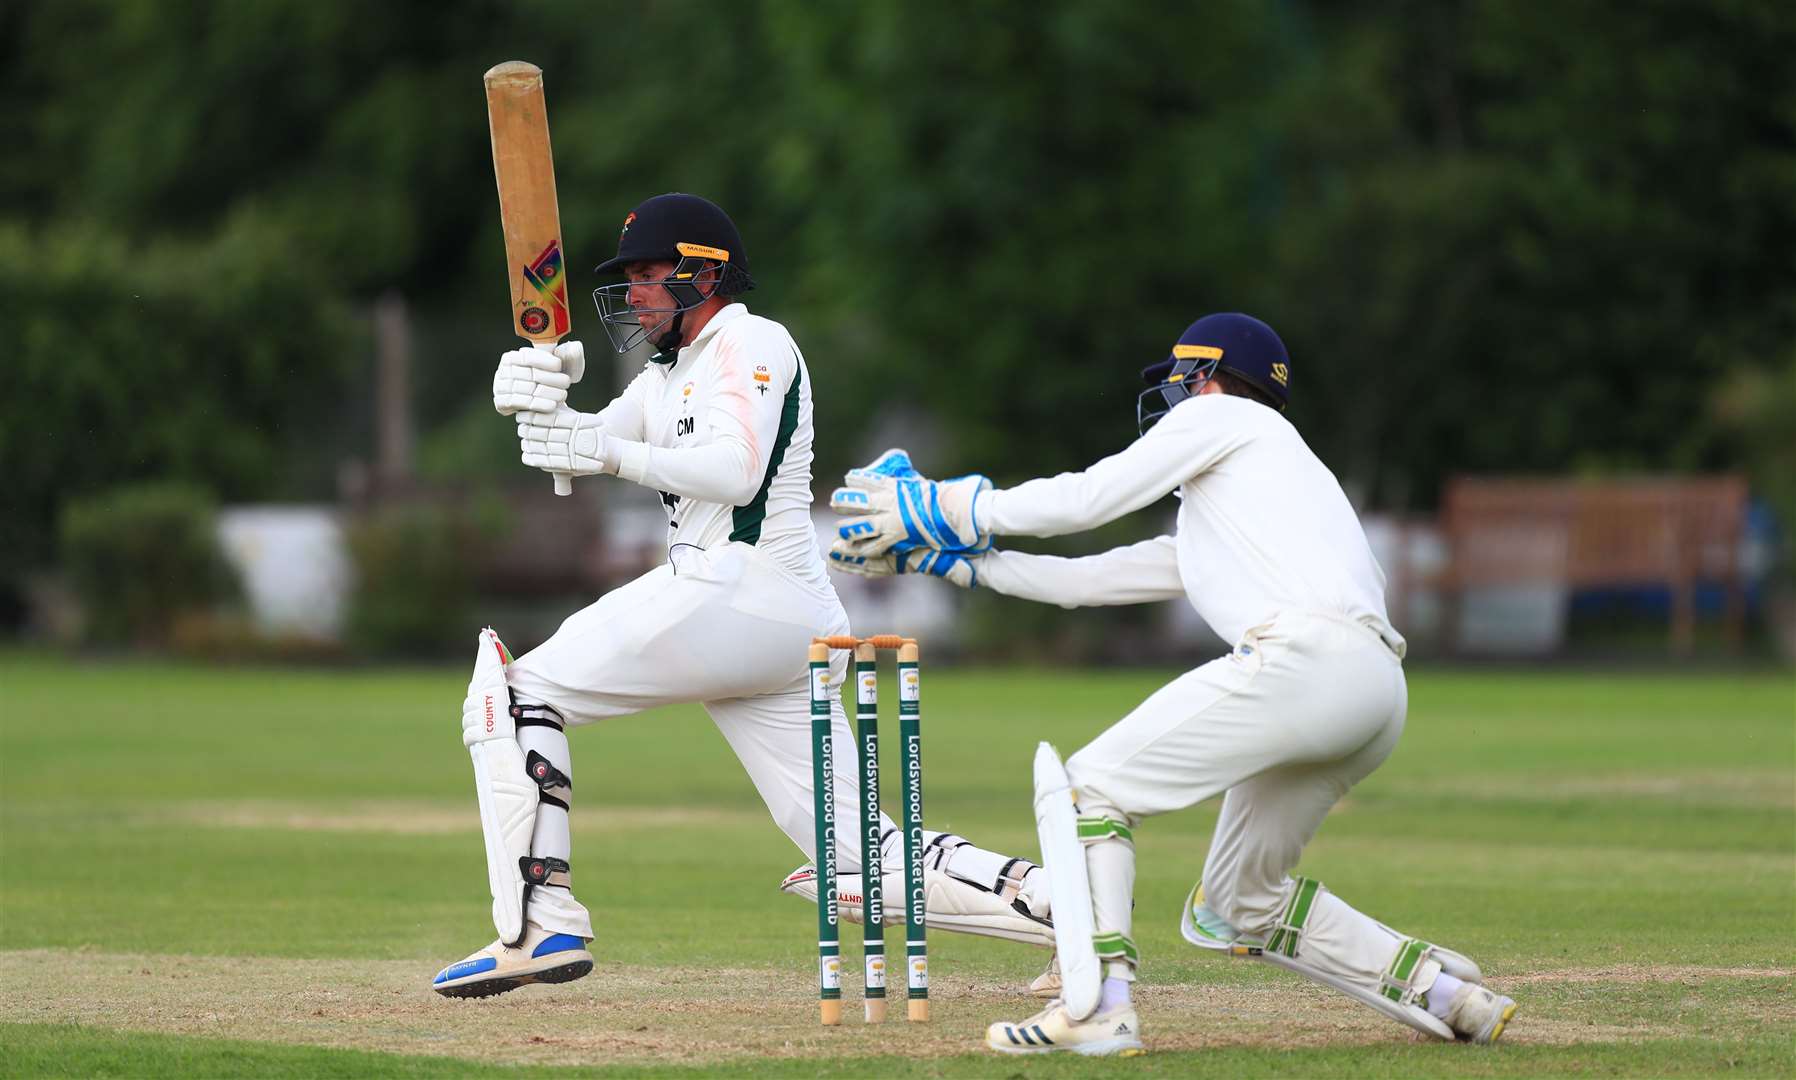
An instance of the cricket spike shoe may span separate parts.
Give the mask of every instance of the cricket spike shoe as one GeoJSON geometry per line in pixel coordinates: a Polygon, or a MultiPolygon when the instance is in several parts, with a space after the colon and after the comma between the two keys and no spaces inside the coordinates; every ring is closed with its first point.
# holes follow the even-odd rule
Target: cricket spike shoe
{"type": "Polygon", "coordinates": [[[1023,1021],[994,1023],[987,1029],[986,1044],[990,1049],[1007,1054],[1030,1054],[1069,1052],[1087,1056],[1135,1056],[1145,1052],[1140,1036],[1140,1021],[1132,1004],[1126,1004],[1098,1012],[1083,1021],[1073,1020],[1062,1001],[1055,1000],[1040,1012],[1023,1021]]]}
{"type": "Polygon", "coordinates": [[[497,995],[531,983],[565,983],[587,975],[594,966],[593,957],[587,949],[588,940],[572,935],[548,931],[532,922],[527,924],[525,936],[516,948],[508,947],[497,941],[439,972],[433,980],[432,989],[446,997],[481,998],[497,995]]]}
{"type": "Polygon", "coordinates": [[[1059,999],[1063,987],[1057,952],[1051,954],[1046,969],[1030,983],[1029,990],[1032,996],[1045,999],[1059,999]]]}
{"type": "Polygon", "coordinates": [[[1518,1007],[1513,999],[1496,993],[1483,986],[1467,982],[1456,990],[1445,1021],[1459,1039],[1482,1045],[1494,1044],[1502,1034],[1518,1007]]]}

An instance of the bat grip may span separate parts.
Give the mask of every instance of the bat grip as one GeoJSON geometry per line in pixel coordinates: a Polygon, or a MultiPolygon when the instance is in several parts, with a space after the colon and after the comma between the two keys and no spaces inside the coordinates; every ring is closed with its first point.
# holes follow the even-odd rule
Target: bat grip
{"type": "MultiPolygon", "coordinates": [[[[552,474],[554,493],[558,496],[570,496],[572,492],[572,475],[561,473],[552,474]]],[[[557,342],[547,342],[531,340],[531,344],[535,347],[547,351],[553,351],[557,342]]]]}

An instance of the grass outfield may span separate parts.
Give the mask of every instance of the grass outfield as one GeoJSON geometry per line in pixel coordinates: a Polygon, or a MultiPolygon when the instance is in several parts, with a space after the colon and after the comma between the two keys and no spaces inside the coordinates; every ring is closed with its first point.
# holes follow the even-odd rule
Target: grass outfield
{"type": "MultiPolygon", "coordinates": [[[[815,1024],[813,909],[775,889],[801,856],[773,826],[722,740],[698,709],[664,710],[576,734],[575,877],[598,925],[595,975],[564,987],[530,987],[487,1002],[448,1002],[427,990],[434,971],[491,939],[483,859],[458,723],[464,671],[223,671],[145,663],[97,665],[13,652],[0,660],[0,1060],[7,1075],[431,1076],[520,1071],[579,1076],[1632,1075],[1796,1073],[1796,681],[1790,674],[1698,676],[1414,673],[1409,731],[1391,760],[1336,810],[1311,847],[1302,869],[1385,922],[1469,952],[1523,1008],[1496,1049],[1417,1042],[1404,1027],[1279,971],[1197,952],[1178,939],[1175,913],[1203,861],[1214,806],[1151,820],[1137,831],[1141,1005],[1150,1055],[1126,1061],[1002,1059],[976,1049],[984,1023],[1033,1011],[1019,993],[1046,956],[1028,947],[941,933],[931,935],[933,1022],[865,1027],[851,998],[840,1030],[815,1024]]],[[[1074,749],[1165,678],[1153,673],[925,671],[926,810],[930,824],[1032,856],[1028,759],[1038,737],[1074,749]]],[[[859,933],[844,933],[851,985],[859,933]]]]}

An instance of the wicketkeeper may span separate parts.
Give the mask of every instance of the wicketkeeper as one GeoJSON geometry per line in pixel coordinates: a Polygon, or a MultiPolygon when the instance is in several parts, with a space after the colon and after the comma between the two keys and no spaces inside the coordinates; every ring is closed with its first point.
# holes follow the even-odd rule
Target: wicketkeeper
{"type": "Polygon", "coordinates": [[[1137,442],[1087,469],[996,491],[980,476],[934,483],[918,476],[901,450],[849,475],[831,505],[845,516],[830,555],[839,568],[865,574],[921,573],[1069,608],[1186,598],[1232,650],[1161,688],[1065,763],[1044,743],[1036,763],[1036,808],[1057,933],[1063,997],[1024,1021],[992,1024],[985,1043],[1000,1052],[1138,1053],[1142,1026],[1129,996],[1139,956],[1132,935],[1133,831],[1143,819],[1224,795],[1204,872],[1180,916],[1184,936],[1196,945],[1271,962],[1334,988],[1432,1036],[1490,1044],[1499,1037],[1517,1006],[1485,986],[1478,967],[1462,955],[1393,930],[1353,908],[1313,879],[1292,875],[1303,849],[1335,802],[1390,755],[1406,720],[1405,642],[1387,619],[1383,576],[1342,488],[1284,417],[1293,370],[1284,345],[1267,324],[1243,314],[1216,314],[1191,324],[1165,359],[1145,369],[1137,442]],[[990,549],[995,535],[1054,536],[1087,530],[1158,501],[1171,491],[1181,499],[1175,533],[1085,558],[1052,558],[990,549]]]}
{"type": "MultiPolygon", "coordinates": [[[[597,414],[567,407],[567,390],[584,372],[581,344],[506,352],[494,377],[494,407],[516,420],[523,462],[551,473],[618,476],[655,492],[668,517],[667,561],[569,617],[542,647],[513,660],[492,630],[483,631],[463,713],[463,736],[473,761],[498,940],[437,974],[432,987],[447,996],[486,997],[532,982],[567,982],[591,971],[592,921],[573,891],[569,821],[574,775],[566,729],[673,703],[701,702],[735,752],[781,829],[810,857],[815,858],[807,650],[813,636],[850,634],[849,622],[825,570],[811,520],[812,383],[802,355],[782,324],[752,314],[736,299],[753,287],[739,232],[721,208],[695,195],[666,193],[641,203],[624,221],[615,257],[599,267],[626,277],[595,292],[607,334],[620,354],[647,340],[658,352],[622,393],[597,414]]],[[[949,834],[925,832],[928,924],[1050,945],[1045,873],[949,834]]],[[[858,896],[861,855],[857,830],[844,828],[838,861],[841,893],[858,896]]],[[[883,824],[887,895],[902,895],[899,832],[888,817],[883,824]]],[[[838,821],[855,820],[856,770],[835,772],[838,821]]],[[[815,898],[814,876],[803,866],[781,888],[815,898]]],[[[846,749],[855,743],[838,699],[833,706],[834,739],[846,749]]],[[[841,686],[848,660],[838,653],[831,684],[841,686]]]]}

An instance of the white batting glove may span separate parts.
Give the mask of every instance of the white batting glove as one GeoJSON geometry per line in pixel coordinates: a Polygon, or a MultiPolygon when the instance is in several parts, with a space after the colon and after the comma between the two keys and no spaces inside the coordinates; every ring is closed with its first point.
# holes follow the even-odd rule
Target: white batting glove
{"type": "Polygon", "coordinates": [[[494,376],[493,397],[496,412],[508,416],[520,412],[552,413],[566,402],[568,388],[583,377],[585,364],[583,345],[576,340],[559,344],[552,350],[529,347],[508,351],[502,355],[494,376]]]}
{"type": "Polygon", "coordinates": [[[990,480],[979,474],[937,482],[926,479],[914,469],[905,450],[889,449],[868,466],[852,470],[845,475],[845,485],[832,492],[830,508],[842,517],[832,550],[840,549],[844,555],[870,558],[892,552],[900,555],[921,548],[960,554],[977,553],[989,549],[992,535],[979,529],[977,506],[979,497],[993,488],[990,480]]]}
{"type": "Polygon", "coordinates": [[[972,588],[977,585],[979,566],[984,556],[935,551],[929,548],[918,548],[902,554],[889,553],[871,557],[856,555],[847,550],[845,541],[838,539],[832,546],[828,556],[833,566],[842,571],[870,577],[878,577],[896,574],[922,574],[943,578],[963,588],[972,588]]]}
{"type": "Polygon", "coordinates": [[[525,465],[562,475],[616,474],[616,455],[608,449],[614,440],[605,431],[598,415],[579,412],[564,406],[549,414],[526,412],[518,414],[517,427],[522,460],[525,465]]]}

